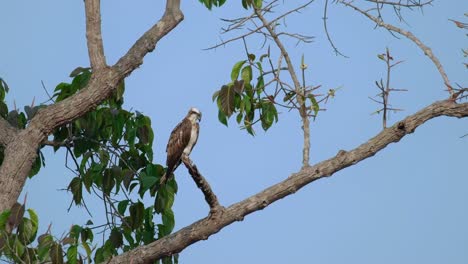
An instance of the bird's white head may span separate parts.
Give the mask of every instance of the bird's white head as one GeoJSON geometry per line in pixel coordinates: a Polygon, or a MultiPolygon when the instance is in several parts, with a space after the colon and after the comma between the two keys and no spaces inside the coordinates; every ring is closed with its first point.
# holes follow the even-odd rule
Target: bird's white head
{"type": "Polygon", "coordinates": [[[202,114],[199,109],[198,109],[194,107],[190,108],[190,109],[188,113],[188,117],[194,121],[198,119],[200,122],[201,120],[202,114]]]}

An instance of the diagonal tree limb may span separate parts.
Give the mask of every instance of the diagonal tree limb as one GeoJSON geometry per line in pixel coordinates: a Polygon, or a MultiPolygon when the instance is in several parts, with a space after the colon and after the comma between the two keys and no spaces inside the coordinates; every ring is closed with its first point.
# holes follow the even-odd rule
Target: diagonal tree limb
{"type": "Polygon", "coordinates": [[[190,159],[188,155],[182,154],[182,161],[187,168],[189,172],[196,184],[199,189],[204,193],[205,199],[208,204],[210,208],[210,215],[217,216],[224,208],[220,205],[216,195],[212,190],[208,182],[201,174],[196,166],[190,159]]]}
{"type": "Polygon", "coordinates": [[[101,29],[101,19],[100,4],[100,0],[85,0],[86,24],[86,32],[88,51],[90,60],[91,68],[95,71],[102,68],[106,66],[106,62],[105,60],[101,29]]]}
{"type": "Polygon", "coordinates": [[[150,263],[165,256],[169,256],[181,251],[195,242],[208,239],[209,236],[218,232],[226,226],[236,221],[242,221],[245,216],[259,210],[263,209],[272,203],[294,193],[301,188],[310,183],[321,178],[328,177],[345,168],[354,165],[367,158],[371,157],[390,144],[400,141],[403,137],[414,132],[416,128],[433,118],[441,116],[445,116],[461,118],[468,117],[468,103],[458,104],[449,99],[436,102],[430,105],[390,127],[385,129],[374,137],[351,151],[339,151],[337,155],[327,160],[321,162],[311,167],[306,167],[297,173],[293,174],[285,180],[223,210],[221,214],[215,218],[206,217],[166,237],[160,239],[148,245],[143,246],[115,257],[108,262],[113,264],[122,263],[131,263],[135,264],[150,263]]]}
{"type": "Polygon", "coordinates": [[[367,12],[361,9],[354,5],[350,2],[340,1],[344,5],[352,8],[358,12],[365,16],[374,22],[380,27],[385,28],[390,31],[395,32],[407,38],[416,44],[433,63],[436,67],[440,74],[452,98],[453,96],[453,89],[451,85],[448,77],[441,63],[437,57],[433,53],[430,47],[426,46],[422,41],[409,31],[406,31],[390,24],[385,23],[381,20],[371,15],[367,12]]]}
{"type": "MultiPolygon", "coordinates": [[[[166,10],[161,19],[150,29],[140,37],[128,52],[112,67],[106,67],[93,69],[93,73],[86,87],[74,95],[62,101],[48,106],[39,110],[26,129],[21,131],[11,138],[10,142],[5,149],[5,157],[0,169],[0,211],[10,208],[17,200],[35,159],[40,146],[56,128],[73,120],[92,110],[104,100],[111,96],[120,82],[142,63],[144,56],[154,50],[156,43],[182,21],[183,17],[180,7],[180,0],[167,0],[166,10]]],[[[96,0],[86,0],[86,2],[96,0]]]]}
{"type": "Polygon", "coordinates": [[[117,63],[113,67],[119,75],[127,76],[135,69],[143,63],[143,59],[146,54],[154,50],[157,42],[174,28],[183,20],[184,16],[180,9],[180,0],[167,0],[165,13],[159,22],[142,35],[123,57],[119,59],[117,63]]]}

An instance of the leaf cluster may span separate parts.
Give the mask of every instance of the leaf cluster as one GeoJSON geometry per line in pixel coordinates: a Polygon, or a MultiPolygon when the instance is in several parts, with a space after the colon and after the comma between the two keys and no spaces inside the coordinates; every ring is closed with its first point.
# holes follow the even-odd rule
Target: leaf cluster
{"type": "Polygon", "coordinates": [[[259,121],[262,127],[265,131],[269,129],[273,123],[278,121],[278,114],[273,97],[264,93],[265,83],[262,63],[263,57],[256,61],[256,56],[253,54],[248,54],[248,60],[242,60],[235,63],[231,71],[231,81],[221,87],[222,88],[214,93],[212,99],[217,102],[218,109],[218,118],[220,122],[227,126],[227,120],[234,114],[236,114],[236,120],[238,124],[243,124],[243,126],[249,134],[254,135],[253,125],[259,121]],[[254,78],[253,71],[255,71],[258,77],[254,78]]]}
{"type": "MultiPolygon", "coordinates": [[[[79,118],[56,129],[43,147],[52,146],[55,151],[62,149],[66,152],[66,167],[75,174],[66,188],[71,192],[74,205],[86,207],[85,192],[103,200],[107,222],[96,226],[91,220],[83,227],[73,226],[67,238],[55,241],[50,233],[39,236],[36,248],[30,245],[36,237],[38,219],[32,210],[28,211],[31,217],[23,218],[24,206],[3,212],[0,221],[0,253],[6,258],[15,262],[37,263],[50,261],[54,263],[83,263],[83,261],[101,263],[118,254],[152,242],[171,233],[176,225],[172,208],[177,190],[177,184],[173,176],[164,186],[159,186],[160,179],[166,170],[163,166],[153,163],[153,144],[154,134],[149,117],[137,111],[130,111],[123,108],[123,97],[126,82],[122,81],[114,94],[91,111],[79,118]],[[100,246],[92,245],[94,232],[101,232],[105,238],[100,246]],[[145,205],[142,201],[145,196],[153,197],[155,202],[151,205],[145,205]],[[84,258],[78,251],[79,247],[86,253],[84,258]],[[160,215],[160,220],[155,219],[155,215],[160,215]]],[[[65,100],[86,87],[93,74],[89,68],[78,67],[69,75],[73,80],[69,83],[64,82],[57,85],[50,100],[57,102],[65,100]]],[[[24,128],[40,107],[34,106],[25,107],[25,113],[14,110],[9,112],[3,99],[9,88],[4,81],[0,79],[0,107],[5,109],[3,116],[19,128],[24,128]]],[[[41,166],[45,166],[43,154],[39,154],[30,175],[37,174],[41,166]]],[[[163,263],[173,263],[178,261],[178,255],[163,258],[163,263]]],[[[3,148],[0,152],[0,160],[3,160],[3,148]]]]}
{"type": "MultiPolygon", "coordinates": [[[[199,0],[200,3],[204,4],[207,9],[211,10],[213,6],[218,7],[222,6],[226,1],[227,0],[199,0]]],[[[261,8],[262,6],[262,0],[242,0],[241,2],[244,9],[248,9],[253,7],[257,8],[261,8]]]]}
{"type": "Polygon", "coordinates": [[[50,229],[37,237],[39,222],[38,216],[32,208],[27,210],[29,217],[25,216],[25,206],[17,202],[11,209],[5,211],[0,214],[0,256],[18,263],[55,263],[60,264],[66,262],[71,264],[84,263],[87,259],[89,263],[92,251],[93,234],[90,228],[73,225],[68,233],[63,238],[58,239],[50,234],[50,229]],[[81,248],[84,254],[79,254],[79,248],[81,248]]]}

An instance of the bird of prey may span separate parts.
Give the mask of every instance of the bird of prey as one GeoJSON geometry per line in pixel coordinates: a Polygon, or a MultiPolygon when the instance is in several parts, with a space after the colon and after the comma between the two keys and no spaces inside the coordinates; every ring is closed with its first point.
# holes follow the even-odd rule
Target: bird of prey
{"type": "Polygon", "coordinates": [[[166,148],[167,156],[166,164],[167,168],[166,173],[162,177],[160,181],[161,186],[166,183],[166,182],[181,163],[183,154],[189,156],[191,152],[197,141],[199,133],[199,123],[198,123],[201,119],[202,113],[196,108],[191,108],[186,116],[172,131],[166,148]]]}

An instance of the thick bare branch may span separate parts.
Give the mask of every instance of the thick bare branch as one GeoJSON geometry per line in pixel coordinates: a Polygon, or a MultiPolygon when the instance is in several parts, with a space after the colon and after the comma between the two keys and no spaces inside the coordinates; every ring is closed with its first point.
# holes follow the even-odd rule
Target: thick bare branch
{"type": "Polygon", "coordinates": [[[187,155],[183,155],[182,160],[184,164],[187,168],[190,174],[195,182],[197,186],[203,193],[205,197],[205,199],[208,204],[210,208],[210,213],[215,214],[220,210],[217,210],[222,208],[222,206],[220,205],[216,195],[215,194],[212,190],[211,187],[207,181],[201,174],[196,166],[190,159],[187,155]]]}
{"type": "Polygon", "coordinates": [[[288,71],[294,84],[297,97],[296,96],[299,106],[299,111],[301,118],[302,122],[303,136],[304,140],[303,147],[303,157],[302,166],[305,167],[309,166],[310,140],[310,122],[305,104],[305,87],[302,87],[295,71],[294,66],[292,62],[286,49],[273,29],[271,25],[264,17],[261,13],[259,9],[254,9],[257,16],[262,22],[263,26],[267,29],[269,33],[280,50],[287,64],[288,71]]]}
{"type": "Polygon", "coordinates": [[[10,143],[12,139],[18,131],[17,130],[17,129],[10,125],[5,119],[1,118],[0,119],[0,145],[5,146],[9,143],[10,143]]]}
{"type": "Polygon", "coordinates": [[[157,42],[179,24],[183,19],[183,14],[180,9],[180,0],[167,0],[166,9],[164,14],[157,24],[156,24],[146,32],[136,42],[130,49],[113,67],[120,74],[126,76],[143,63],[143,58],[148,52],[152,52],[155,48],[157,42]]]}
{"type": "Polygon", "coordinates": [[[468,117],[468,103],[456,104],[451,99],[434,103],[414,114],[397,123],[392,127],[385,129],[367,142],[348,152],[341,150],[335,157],[321,162],[311,167],[303,168],[300,172],[293,174],[285,180],[225,209],[217,218],[206,217],[168,236],[146,245],[125,253],[110,260],[109,263],[115,264],[120,263],[131,263],[136,264],[147,263],[181,251],[195,242],[208,239],[209,236],[218,232],[224,227],[236,221],[242,221],[246,215],[265,208],[272,203],[293,193],[308,184],[318,179],[330,176],[339,171],[374,155],[391,143],[398,142],[406,135],[413,133],[417,127],[429,120],[439,116],[468,117]]]}
{"type": "Polygon", "coordinates": [[[95,71],[106,66],[102,37],[101,28],[100,0],[85,0],[86,24],[86,33],[88,49],[89,56],[92,69],[95,71]]]}
{"type": "Polygon", "coordinates": [[[0,211],[10,208],[16,201],[18,197],[37,154],[39,147],[56,128],[73,120],[92,110],[113,93],[121,81],[142,63],[144,56],[155,48],[156,43],[177,25],[184,18],[179,8],[181,0],[167,0],[166,10],[162,18],[134,44],[132,48],[119,61],[113,68],[106,67],[93,69],[92,77],[84,89],[63,101],[51,105],[45,108],[40,109],[27,128],[15,135],[5,149],[5,157],[0,169],[0,211]]]}
{"type": "Polygon", "coordinates": [[[420,39],[413,35],[410,31],[406,31],[390,24],[385,23],[381,20],[373,16],[367,12],[359,8],[351,3],[352,2],[340,1],[345,5],[352,8],[367,17],[374,22],[379,26],[385,28],[390,31],[395,32],[403,36],[404,36],[412,41],[423,51],[425,55],[429,57],[436,67],[440,74],[451,96],[453,95],[453,90],[448,77],[442,65],[437,57],[433,53],[431,49],[423,43],[420,39]]]}

